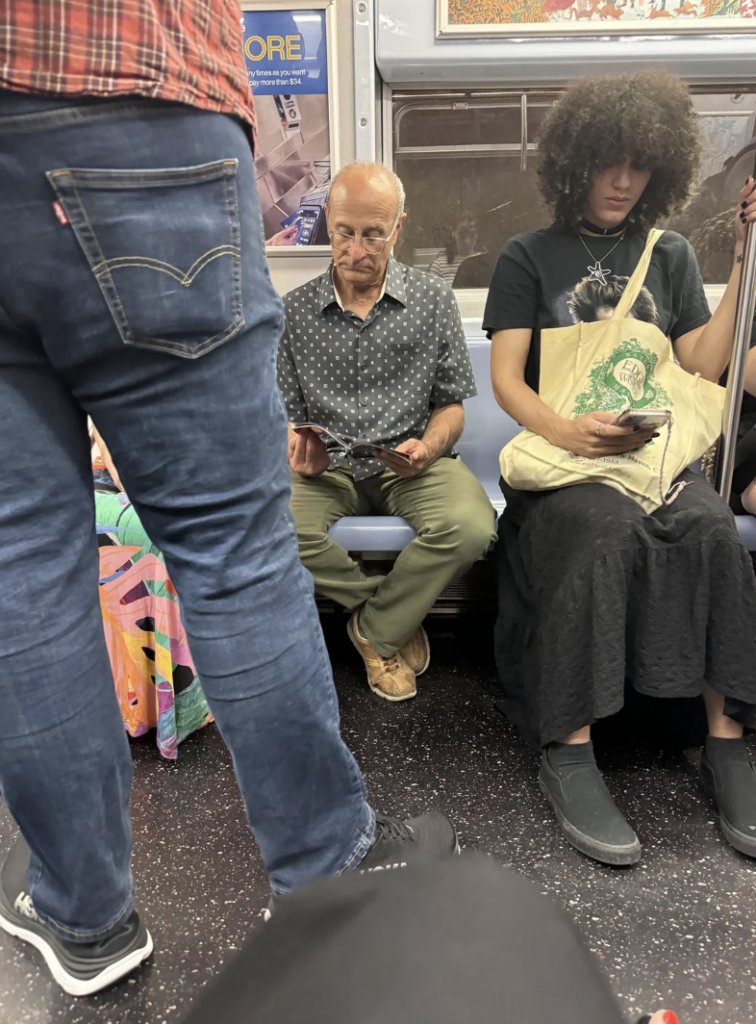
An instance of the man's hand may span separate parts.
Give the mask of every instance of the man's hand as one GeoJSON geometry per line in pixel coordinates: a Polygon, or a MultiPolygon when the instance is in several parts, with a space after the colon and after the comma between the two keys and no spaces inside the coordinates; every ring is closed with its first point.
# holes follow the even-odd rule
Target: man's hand
{"type": "Polygon", "coordinates": [[[405,478],[416,477],[435,461],[428,447],[423,441],[416,439],[410,439],[397,446],[395,450],[411,455],[411,463],[394,457],[389,453],[376,453],[376,457],[390,469],[398,475],[405,478]]]}
{"type": "Polygon", "coordinates": [[[288,447],[287,453],[289,464],[292,470],[303,477],[315,477],[320,475],[329,468],[330,458],[325,445],[316,432],[309,428],[304,430],[294,430],[290,424],[288,447]]]}
{"type": "Polygon", "coordinates": [[[596,458],[622,454],[639,449],[656,433],[653,428],[641,430],[631,427],[621,427],[614,425],[616,413],[594,412],[572,420],[564,419],[559,424],[555,439],[557,446],[583,457],[596,458]]]}

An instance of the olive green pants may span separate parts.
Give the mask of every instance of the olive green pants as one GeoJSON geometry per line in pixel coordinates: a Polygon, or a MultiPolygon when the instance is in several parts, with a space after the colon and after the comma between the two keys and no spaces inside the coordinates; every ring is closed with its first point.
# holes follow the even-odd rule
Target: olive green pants
{"type": "Polygon", "coordinates": [[[419,626],[441,592],[483,554],[495,538],[495,513],[479,481],[461,461],[443,457],[415,478],[402,478],[386,468],[381,474],[356,482],[348,470],[330,470],[317,477],[303,477],[292,472],[293,487],[291,508],[295,521],[302,564],[312,573],[317,593],[351,610],[363,606],[360,616],[360,631],[384,658],[393,655],[419,626]],[[328,528],[343,516],[400,515],[415,529],[417,536],[399,555],[388,575],[366,575],[358,561],[327,535],[328,528]]]}

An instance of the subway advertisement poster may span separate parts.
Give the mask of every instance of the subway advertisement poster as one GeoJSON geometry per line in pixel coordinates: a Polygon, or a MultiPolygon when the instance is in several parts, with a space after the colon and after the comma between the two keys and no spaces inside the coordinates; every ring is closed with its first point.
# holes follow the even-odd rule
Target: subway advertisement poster
{"type": "Polygon", "coordinates": [[[323,10],[272,11],[245,11],[243,15],[244,54],[258,117],[258,136],[256,156],[257,178],[267,246],[308,246],[328,243],[323,205],[331,171],[326,14],[323,10]]]}

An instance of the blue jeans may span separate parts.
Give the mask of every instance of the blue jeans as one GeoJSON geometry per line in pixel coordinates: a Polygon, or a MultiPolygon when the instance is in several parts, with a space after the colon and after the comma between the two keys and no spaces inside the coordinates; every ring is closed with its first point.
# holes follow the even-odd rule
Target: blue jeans
{"type": "Polygon", "coordinates": [[[133,910],[130,818],[131,757],[114,690],[98,600],[98,556],[86,415],[91,415],[113,456],[125,487],[150,537],[160,547],[179,595],[191,651],[210,707],[230,751],[250,822],[276,893],[346,870],[360,861],[373,838],[374,819],[358,767],[340,737],[337,700],[308,575],[299,562],[289,503],[285,413],[275,382],[275,358],[283,311],[266,267],[253,161],[245,129],[230,117],[144,100],[75,100],[32,97],[0,90],[0,784],[3,797],[31,847],[30,886],[36,910],[60,936],[83,942],[112,929],[133,910]]]}

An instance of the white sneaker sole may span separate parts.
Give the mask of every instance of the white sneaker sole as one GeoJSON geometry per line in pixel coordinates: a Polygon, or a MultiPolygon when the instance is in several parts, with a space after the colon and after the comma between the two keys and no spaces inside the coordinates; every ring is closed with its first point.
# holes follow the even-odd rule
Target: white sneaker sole
{"type": "Polygon", "coordinates": [[[34,946],[42,955],[54,979],[63,990],[71,996],[80,997],[91,995],[111,985],[131,972],[150,956],[153,950],[153,941],[148,931],[146,945],[132,951],[121,959],[115,962],[94,977],[86,980],[78,978],[68,973],[57,957],[53,949],[42,935],[30,931],[10,921],[0,913],[0,927],[10,935],[34,946]]]}
{"type": "Polygon", "coordinates": [[[415,673],[415,677],[418,678],[426,672],[430,664],[431,658],[429,640],[426,632],[423,626],[419,627],[423,635],[425,644],[426,655],[424,663],[415,673]]]}
{"type": "Polygon", "coordinates": [[[417,690],[409,694],[398,696],[388,695],[378,687],[374,686],[368,676],[368,683],[369,687],[373,693],[390,702],[400,702],[412,699],[417,696],[417,690]]]}

